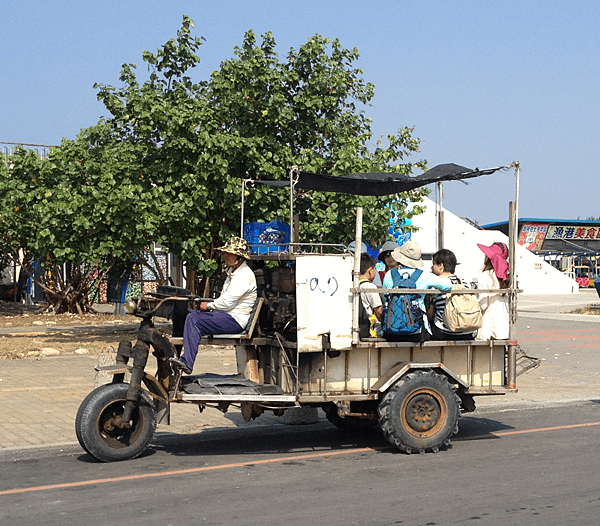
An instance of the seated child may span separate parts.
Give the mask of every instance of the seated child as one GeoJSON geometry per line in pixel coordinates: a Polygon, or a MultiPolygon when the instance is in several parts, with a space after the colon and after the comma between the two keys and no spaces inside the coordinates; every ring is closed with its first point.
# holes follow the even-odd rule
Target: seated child
{"type": "MultiPolygon", "coordinates": [[[[474,340],[474,332],[453,332],[444,324],[444,314],[446,303],[446,294],[441,294],[431,297],[430,302],[431,312],[428,308],[428,315],[430,315],[432,340],[474,340]]],[[[469,288],[468,284],[463,280],[454,274],[457,263],[456,257],[454,253],[447,249],[442,249],[434,254],[432,260],[432,272],[437,276],[448,279],[454,284],[462,284],[465,288],[469,288]]]]}
{"type": "Polygon", "coordinates": [[[361,338],[380,336],[382,331],[381,322],[381,318],[383,309],[381,296],[376,291],[377,287],[373,283],[376,273],[376,262],[374,258],[367,254],[361,254],[360,271],[360,279],[361,299],[362,309],[359,317],[360,335],[361,338]]]}

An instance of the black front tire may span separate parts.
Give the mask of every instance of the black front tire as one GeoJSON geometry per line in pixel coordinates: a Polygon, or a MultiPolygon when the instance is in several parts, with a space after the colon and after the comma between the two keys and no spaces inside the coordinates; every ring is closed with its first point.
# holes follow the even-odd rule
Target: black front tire
{"type": "Polygon", "coordinates": [[[99,386],[86,397],[80,406],[75,420],[76,435],[80,444],[85,451],[99,460],[106,462],[118,461],[136,458],[145,451],[153,437],[156,427],[156,414],[152,398],[143,391],[133,411],[131,420],[132,424],[129,429],[122,429],[114,424],[123,413],[129,384],[119,383],[99,386]]]}
{"type": "Polygon", "coordinates": [[[451,436],[458,432],[458,419],[460,415],[460,399],[445,377],[430,370],[418,370],[407,374],[395,383],[385,394],[378,407],[380,425],[386,438],[400,450],[408,453],[417,452],[422,453],[429,451],[438,452],[441,446],[449,446],[451,436]]]}

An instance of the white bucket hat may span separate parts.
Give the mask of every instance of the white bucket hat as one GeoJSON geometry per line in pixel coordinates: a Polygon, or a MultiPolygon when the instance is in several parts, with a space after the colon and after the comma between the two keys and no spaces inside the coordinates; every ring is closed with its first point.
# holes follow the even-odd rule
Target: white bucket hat
{"type": "Polygon", "coordinates": [[[408,241],[401,246],[395,249],[392,253],[392,257],[399,263],[404,266],[414,268],[420,268],[423,266],[423,262],[421,258],[421,247],[416,241],[408,241]]]}

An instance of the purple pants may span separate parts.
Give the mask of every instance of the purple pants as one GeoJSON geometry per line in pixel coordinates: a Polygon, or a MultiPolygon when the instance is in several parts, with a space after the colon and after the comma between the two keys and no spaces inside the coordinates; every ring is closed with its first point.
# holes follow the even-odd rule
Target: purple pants
{"type": "Polygon", "coordinates": [[[243,331],[243,329],[235,320],[231,315],[225,312],[211,312],[188,309],[188,314],[185,321],[183,339],[184,337],[184,351],[180,358],[183,361],[192,369],[198,352],[198,347],[203,336],[213,334],[235,334],[243,331]]]}

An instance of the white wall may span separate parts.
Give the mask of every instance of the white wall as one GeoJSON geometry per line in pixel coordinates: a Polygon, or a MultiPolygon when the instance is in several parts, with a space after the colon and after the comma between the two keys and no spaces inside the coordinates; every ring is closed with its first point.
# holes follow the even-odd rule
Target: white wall
{"type": "MultiPolygon", "coordinates": [[[[481,250],[477,247],[477,243],[489,245],[497,240],[508,244],[508,237],[498,231],[479,230],[450,212],[444,209],[444,248],[450,249],[456,254],[459,265],[457,269],[457,274],[470,282],[479,272],[483,266],[484,256],[481,250]]],[[[517,262],[517,275],[518,285],[524,293],[533,294],[541,294],[545,293],[562,294],[578,292],[579,288],[576,282],[547,263],[523,247],[517,244],[516,248],[517,262]]],[[[437,204],[428,198],[424,198],[425,212],[412,218],[412,224],[421,230],[412,234],[412,239],[420,244],[425,257],[430,256],[438,250],[437,241],[437,204]]],[[[426,261],[425,268],[429,271],[429,265],[426,261]]]]}

